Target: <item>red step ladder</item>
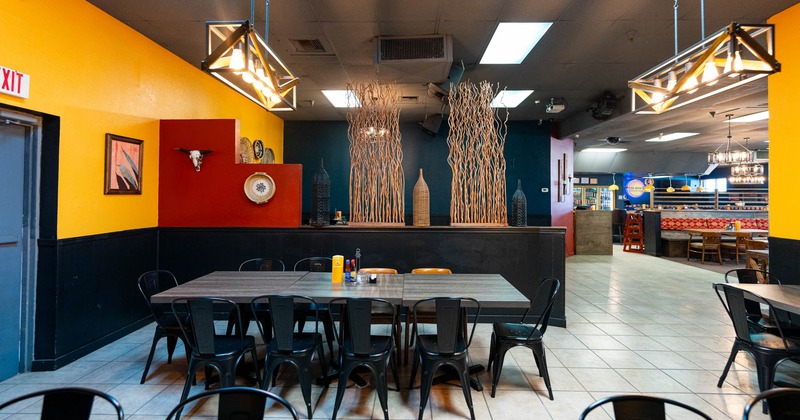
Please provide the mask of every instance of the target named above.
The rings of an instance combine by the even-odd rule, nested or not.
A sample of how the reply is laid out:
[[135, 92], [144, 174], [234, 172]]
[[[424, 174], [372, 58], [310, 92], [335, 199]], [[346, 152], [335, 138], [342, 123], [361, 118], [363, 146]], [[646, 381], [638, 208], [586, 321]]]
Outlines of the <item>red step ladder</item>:
[[628, 252], [635, 252], [642, 253], [644, 252], [642, 215], [638, 213], [629, 213], [626, 218], [623, 239], [623, 251]]

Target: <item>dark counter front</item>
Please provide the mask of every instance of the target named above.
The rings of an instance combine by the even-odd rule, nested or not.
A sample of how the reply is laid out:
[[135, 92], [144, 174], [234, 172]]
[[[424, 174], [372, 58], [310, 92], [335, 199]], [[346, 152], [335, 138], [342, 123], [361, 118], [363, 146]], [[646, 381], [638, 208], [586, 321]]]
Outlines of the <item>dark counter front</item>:
[[[425, 227], [376, 228], [341, 226], [321, 228], [302, 227], [294, 229], [280, 228], [159, 228], [159, 268], [173, 271], [181, 283], [216, 270], [236, 270], [242, 261], [256, 257], [269, 257], [282, 259], [289, 271], [296, 261], [304, 257], [342, 255], [346, 258], [354, 258], [356, 247], [362, 251], [361, 267], [392, 267], [405, 274], [415, 267], [447, 267], [458, 273], [499, 273], [530, 299], [534, 297], [541, 278], [554, 276], [563, 282], [551, 315], [551, 325], [566, 326], [565, 309], [565, 227], [458, 228], [452, 227]], [[505, 310], [486, 310], [480, 321], [518, 320], [519, 316]]]

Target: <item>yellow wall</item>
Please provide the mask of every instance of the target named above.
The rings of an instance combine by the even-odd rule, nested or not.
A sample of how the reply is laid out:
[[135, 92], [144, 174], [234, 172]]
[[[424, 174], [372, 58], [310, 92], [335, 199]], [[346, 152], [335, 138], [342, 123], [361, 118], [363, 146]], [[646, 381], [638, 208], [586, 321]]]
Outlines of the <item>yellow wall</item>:
[[[234, 118], [240, 120], [240, 135], [259, 139], [274, 150], [277, 162], [283, 161], [283, 121], [198, 69], [199, 63], [189, 64], [83, 0], [1, 0], [0, 5], [0, 64], [31, 76], [30, 97], [25, 99], [0, 94], [0, 102], [61, 117], [58, 217], [58, 238], [64, 238], [158, 226], [158, 136], [160, 119]], [[103, 195], [103, 177], [105, 132], [144, 140], [144, 156], [142, 196]]]
[[797, 114], [800, 109], [797, 98], [800, 91], [800, 3], [774, 16], [769, 22], [775, 24], [776, 44], [776, 57], [782, 66], [781, 72], [768, 77], [769, 106], [770, 118], [769, 122], [770, 156], [769, 178], [770, 188], [770, 236], [791, 239], [800, 239], [800, 226], [797, 215], [800, 210], [800, 194], [797, 193], [796, 180], [798, 173], [796, 158], [800, 153], [800, 142], [798, 136], [800, 125]]

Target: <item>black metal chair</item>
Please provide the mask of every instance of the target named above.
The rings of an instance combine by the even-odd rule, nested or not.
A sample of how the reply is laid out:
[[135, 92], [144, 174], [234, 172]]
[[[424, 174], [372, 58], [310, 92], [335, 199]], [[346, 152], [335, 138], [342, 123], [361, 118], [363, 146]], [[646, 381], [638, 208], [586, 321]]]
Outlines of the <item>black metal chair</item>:
[[[251, 302], [252, 311], [258, 321], [258, 326], [264, 340], [267, 344], [267, 351], [261, 387], [267, 391], [276, 376], [278, 366], [285, 363], [293, 365], [297, 370], [302, 393], [307, 407], [308, 418], [312, 419], [311, 392], [311, 371], [313, 356], [317, 352], [324, 376], [327, 372], [327, 367], [322, 340], [322, 336], [318, 331], [318, 313], [317, 306], [314, 300], [308, 297], [292, 295], [264, 295], [254, 298]], [[309, 306], [313, 308], [315, 324], [314, 332], [295, 332], [294, 327], [297, 315], [305, 317], [306, 311]], [[268, 327], [272, 329], [271, 336]]]
[[[167, 363], [170, 364], [178, 339], [182, 341], [188, 358], [190, 350], [178, 323], [168, 304], [151, 304], [151, 296], [174, 287], [178, 285], [176, 278], [169, 270], [151, 270], [140, 275], [137, 281], [138, 287], [148, 306], [156, 322], [156, 326], [151, 347], [140, 383], [144, 384], [152, 362], [157, 344], [161, 338], [167, 338], [167, 348], [168, 354]], [[188, 325], [187, 313], [183, 313], [184, 323]], [[191, 326], [186, 333], [191, 334]]]
[[774, 388], [757, 394], [745, 407], [743, 416], [743, 420], [749, 420], [751, 411], [759, 402], [764, 401], [769, 407], [770, 418], [783, 420], [800, 419], [800, 388]]
[[[780, 280], [766, 271], [746, 268], [747, 269], [733, 269], [725, 273], [724, 278], [726, 283], [731, 283], [734, 278], [740, 283], [745, 284], [756, 284], [760, 283], [781, 284]], [[762, 313], [761, 306], [757, 301], [745, 300], [745, 306], [752, 329], [756, 332], [768, 331], [777, 335], [775, 320], [770, 318]], [[776, 309], [776, 316], [778, 316], [784, 331], [788, 335], [794, 335], [789, 332], [800, 333], [797, 328], [791, 325], [791, 317], [789, 313]]]
[[388, 335], [380, 335], [372, 334], [372, 326], [374, 322], [373, 313], [389, 313], [389, 320], [395, 319], [396, 310], [394, 305], [384, 299], [356, 298], [340, 298], [329, 302], [331, 307], [344, 303], [344, 310], [340, 311], [339, 357], [340, 373], [332, 419], [335, 419], [343, 398], [348, 378], [355, 368], [366, 367], [372, 372], [376, 380], [376, 389], [385, 419], [389, 419], [387, 400], [388, 400], [388, 385], [386, 375], [387, 366], [391, 363], [396, 388], [399, 392], [398, 361], [395, 328], [392, 324], [392, 333]]
[[[280, 410], [281, 417], [291, 416], [294, 420], [298, 420], [299, 418], [295, 409], [289, 402], [279, 396], [263, 390], [249, 387], [232, 387], [228, 388], [222, 388], [197, 394], [179, 403], [167, 416], [167, 420], [180, 419], [180, 414], [186, 406], [200, 400], [205, 400], [218, 395], [216, 418], [220, 420], [259, 420], [264, 418], [268, 400], [272, 400], [285, 409]], [[201, 406], [198, 412], [193, 413], [192, 416], [206, 416]]]
[[[329, 353], [332, 358], [334, 353], [333, 349], [333, 345], [335, 338], [335, 327], [330, 313], [327, 304], [322, 303], [318, 303], [312, 308], [307, 308], [305, 318], [301, 317], [297, 317], [298, 321], [298, 330], [303, 331], [305, 320], [314, 315], [314, 309], [318, 309], [318, 319], [322, 322], [328, 347]], [[332, 271], [332, 258], [328, 257], [307, 257], [297, 261], [293, 267], [293, 271], [328, 272]]]
[[[239, 314], [239, 307], [234, 301], [218, 298], [180, 298], [173, 300], [171, 306], [180, 326], [191, 349], [186, 380], [181, 398], [181, 402], [185, 400], [194, 381], [195, 374], [200, 367], [205, 367], [207, 375], [212, 367], [219, 375], [221, 388], [231, 387], [235, 386], [236, 367], [248, 352], [251, 356], [257, 381], [262, 382], [258, 368], [256, 346], [254, 336], [245, 335], [240, 329], [236, 335], [217, 334], [214, 321], [214, 312], [229, 313], [234, 310], [241, 326], [241, 318]], [[179, 314], [189, 312], [189, 320], [191, 327], [191, 336], [189, 336], [189, 326], [179, 318]]]
[[[640, 394], [620, 395], [611, 396], [597, 401], [588, 406], [580, 415], [579, 420], [584, 420], [591, 411], [608, 403], [611, 403], [613, 407], [613, 418], [617, 420], [664, 420], [667, 418], [665, 413], [667, 405], [676, 406], [707, 420], [711, 420], [711, 417], [699, 410], [686, 404], [670, 399], [647, 395]], [[689, 413], [681, 412], [681, 418]]]
[[[503, 365], [505, 353], [512, 348], [519, 346], [524, 346], [531, 349], [540, 374], [543, 378], [548, 391], [549, 398], [553, 400], [552, 390], [546, 360], [543, 338], [547, 328], [552, 308], [558, 291], [560, 287], [560, 280], [553, 278], [544, 278], [540, 284], [530, 307], [526, 310], [519, 323], [494, 323], [487, 371], [494, 365], [492, 380], [492, 389], [491, 396], [494, 398]], [[536, 324], [532, 326], [525, 323], [532, 308], [539, 302], [542, 296], [546, 297], [545, 306], [536, 318]]]
[[[285, 265], [282, 260], [271, 258], [253, 258], [244, 261], [240, 265], [237, 271], [285, 271]], [[240, 307], [240, 311], [242, 319], [242, 328], [245, 334], [246, 334], [249, 328], [249, 325], [252, 320], [252, 316], [249, 305]], [[232, 312], [229, 316], [226, 333], [231, 334], [235, 326], [237, 326], [235, 316]]]
[[240, 264], [238, 271], [285, 271], [285, 264], [280, 259], [270, 258], [253, 258], [245, 261]]
[[[730, 356], [719, 380], [717, 386], [721, 387], [738, 352], [744, 350], [751, 354], [755, 362], [759, 388], [760, 393], [769, 389], [773, 386], [776, 365], [785, 358], [800, 356], [800, 340], [789, 338], [784, 335], [780, 323], [776, 324], [776, 334], [765, 332], [752, 332], [745, 303], [744, 291], [727, 284], [720, 283], [713, 286], [731, 320], [736, 334]], [[749, 293], [747, 299], [766, 306], [771, 317], [775, 317], [774, 310], [771, 304], [759, 296]]]
[[123, 408], [115, 398], [108, 394], [94, 389], [78, 387], [64, 387], [37, 391], [20, 396], [0, 404], [0, 411], [19, 402], [36, 398], [43, 397], [40, 419], [50, 420], [90, 420], [93, 404], [96, 398], [103, 399], [113, 406], [118, 419], [122, 420], [124, 416]]
[[[429, 397], [434, 375], [439, 368], [446, 365], [452, 367], [458, 374], [466, 401], [469, 408], [471, 420], [475, 418], [470, 386], [469, 370], [470, 360], [468, 350], [472, 340], [480, 313], [481, 305], [476, 299], [467, 297], [435, 297], [417, 301], [412, 307], [413, 325], [416, 335], [416, 342], [409, 388], [413, 389], [417, 368], [421, 363], [420, 401], [419, 418], [422, 419]], [[422, 334], [418, 324], [417, 313], [425, 309], [429, 310], [435, 308], [436, 316], [436, 334]], [[463, 335], [462, 322], [467, 322], [461, 311], [466, 309], [465, 302], [470, 306], [477, 308], [468, 338]]]

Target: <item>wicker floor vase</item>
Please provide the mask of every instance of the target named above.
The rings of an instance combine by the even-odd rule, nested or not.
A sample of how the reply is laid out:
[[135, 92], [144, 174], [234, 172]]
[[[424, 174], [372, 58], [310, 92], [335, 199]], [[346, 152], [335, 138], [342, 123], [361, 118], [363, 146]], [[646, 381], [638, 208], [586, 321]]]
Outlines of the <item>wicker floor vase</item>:
[[423, 176], [423, 170], [420, 168], [419, 178], [413, 190], [413, 226], [430, 226], [430, 201], [429, 190]]
[[527, 202], [526, 197], [521, 187], [521, 180], [518, 180], [518, 187], [512, 198], [512, 209], [511, 226], [527, 226]]

